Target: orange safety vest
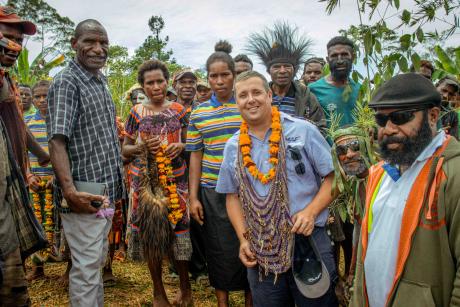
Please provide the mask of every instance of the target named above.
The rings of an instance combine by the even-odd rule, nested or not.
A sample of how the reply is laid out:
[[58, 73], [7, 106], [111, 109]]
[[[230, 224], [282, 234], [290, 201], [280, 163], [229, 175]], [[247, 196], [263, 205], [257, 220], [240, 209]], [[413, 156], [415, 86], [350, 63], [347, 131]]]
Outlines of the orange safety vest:
[[[401, 276], [410, 251], [413, 236], [418, 225], [421, 210], [428, 196], [428, 209], [426, 215], [426, 219], [431, 219], [432, 208], [441, 182], [446, 179], [445, 173], [441, 170], [444, 159], [441, 155], [445, 150], [451, 138], [449, 135], [444, 142], [426, 162], [415, 181], [408, 196], [403, 214], [400, 235], [396, 264], [396, 270], [391, 289], [387, 297], [385, 306], [388, 306], [389, 301], [395, 290]], [[372, 212], [373, 204], [381, 184], [384, 175], [383, 162], [381, 162], [370, 169], [368, 184], [366, 190], [366, 208], [361, 230], [362, 248], [362, 262], [364, 262], [368, 245], [368, 235], [372, 229]], [[365, 277], [363, 277], [363, 284], [366, 306], [369, 306], [365, 281]], [[433, 168], [434, 172], [434, 177], [430, 177]], [[433, 178], [433, 180], [429, 182], [429, 178]]]

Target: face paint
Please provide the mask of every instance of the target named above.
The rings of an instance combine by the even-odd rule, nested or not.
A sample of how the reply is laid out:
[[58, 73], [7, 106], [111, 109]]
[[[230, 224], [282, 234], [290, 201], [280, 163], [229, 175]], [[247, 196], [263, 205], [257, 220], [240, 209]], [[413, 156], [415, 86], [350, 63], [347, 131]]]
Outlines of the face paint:
[[332, 76], [333, 76], [334, 80], [338, 81], [342, 81], [347, 80], [352, 69], [352, 60], [350, 59], [339, 59], [335, 60], [331, 60], [329, 63]]
[[149, 100], [145, 94], [141, 92], [140, 91], [137, 95], [137, 100], [136, 98], [137, 103], [144, 104], [149, 103]]
[[336, 81], [344, 81], [348, 79], [350, 73], [352, 68], [353, 58], [353, 51], [351, 47], [346, 45], [338, 44], [328, 48], [328, 58], [327, 58], [330, 68], [332, 77]]

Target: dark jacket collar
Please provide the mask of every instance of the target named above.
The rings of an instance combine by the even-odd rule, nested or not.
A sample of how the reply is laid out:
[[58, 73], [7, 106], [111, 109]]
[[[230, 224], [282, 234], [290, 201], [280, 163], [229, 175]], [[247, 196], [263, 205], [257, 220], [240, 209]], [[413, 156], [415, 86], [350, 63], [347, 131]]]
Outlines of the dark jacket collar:
[[[293, 98], [295, 97], [296, 89], [295, 82], [293, 81], [291, 81], [291, 83], [289, 87], [288, 91], [285, 96], [285, 97], [289, 97]], [[277, 96], [274, 91], [273, 88], [274, 84], [275, 83], [271, 82], [269, 84], [271, 91], [272, 89], [273, 95], [273, 96]]]

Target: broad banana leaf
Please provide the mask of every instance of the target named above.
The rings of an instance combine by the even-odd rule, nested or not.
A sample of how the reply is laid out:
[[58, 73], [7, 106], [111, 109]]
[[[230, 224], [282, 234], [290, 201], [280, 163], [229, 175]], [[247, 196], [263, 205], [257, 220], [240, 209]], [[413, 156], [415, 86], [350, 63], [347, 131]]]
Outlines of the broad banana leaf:
[[442, 64], [442, 69], [451, 74], [458, 75], [460, 72], [460, 67], [457, 67], [444, 50], [438, 45], [434, 49], [438, 57], [439, 62]]
[[30, 74], [30, 68], [28, 58], [28, 51], [25, 47], [20, 54], [17, 61], [17, 74], [18, 81], [19, 83], [31, 85]]
[[50, 70], [53, 68], [58, 66], [64, 62], [65, 58], [63, 54], [61, 54], [49, 62], [45, 63], [44, 68], [44, 69], [49, 71]]

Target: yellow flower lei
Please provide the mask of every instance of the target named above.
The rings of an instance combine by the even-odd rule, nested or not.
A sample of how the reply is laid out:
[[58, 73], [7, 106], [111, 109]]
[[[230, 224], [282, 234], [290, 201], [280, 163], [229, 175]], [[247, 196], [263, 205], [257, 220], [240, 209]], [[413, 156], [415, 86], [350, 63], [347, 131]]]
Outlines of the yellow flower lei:
[[167, 145], [161, 145], [159, 150], [156, 154], [156, 159], [158, 170], [159, 180], [169, 200], [169, 211], [168, 218], [171, 223], [175, 225], [182, 219], [183, 213], [180, 207], [179, 201], [179, 197], [177, 193], [177, 186], [175, 182], [174, 177], [171, 161], [165, 154], [165, 152]]
[[280, 113], [276, 107], [272, 107], [272, 122], [271, 126], [272, 132], [269, 141], [269, 152], [270, 154], [269, 161], [272, 165], [271, 169], [269, 170], [267, 174], [262, 173], [257, 167], [251, 156], [251, 139], [248, 133], [248, 124], [243, 120], [240, 127], [239, 147], [241, 151], [244, 166], [247, 168], [249, 173], [263, 184], [267, 184], [275, 178], [278, 161], [279, 144], [281, 139], [281, 130]]
[[[35, 216], [43, 227], [45, 231], [46, 236], [50, 246], [52, 245], [54, 232], [53, 213], [54, 206], [53, 203], [53, 193], [52, 189], [45, 189], [48, 179], [41, 178], [39, 185], [41, 189], [38, 193], [31, 191]], [[51, 251], [50, 247], [48, 247], [45, 254]], [[44, 201], [44, 207], [42, 211], [42, 204]]]

